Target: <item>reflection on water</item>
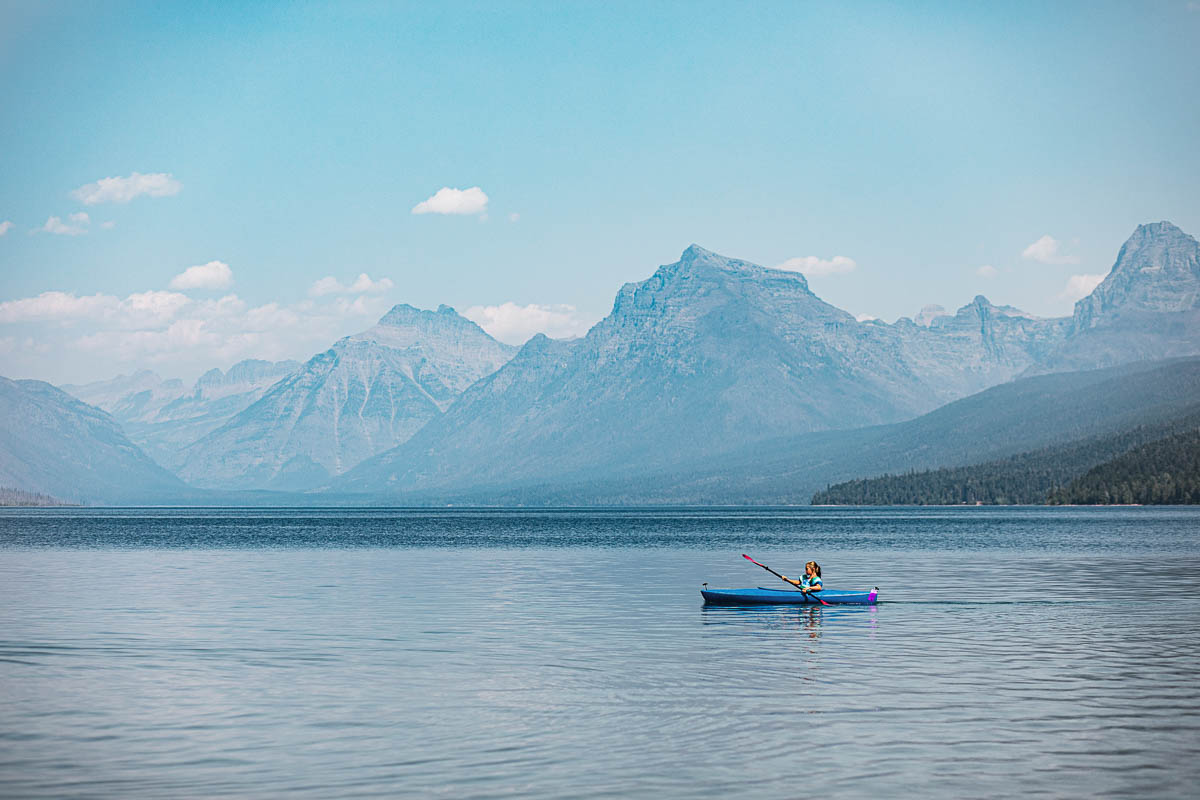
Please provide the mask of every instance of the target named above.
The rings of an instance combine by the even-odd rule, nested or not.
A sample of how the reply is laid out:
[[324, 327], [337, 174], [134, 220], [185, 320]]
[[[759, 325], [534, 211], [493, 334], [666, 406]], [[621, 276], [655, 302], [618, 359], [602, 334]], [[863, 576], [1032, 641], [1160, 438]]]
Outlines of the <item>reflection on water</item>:
[[[1188, 796], [1200, 780], [1200, 690], [1194, 671], [1200, 648], [1200, 511], [1118, 512], [925, 510], [821, 513], [801, 512], [470, 514], [386, 512], [86, 511], [0, 514], [0, 796], [240, 796], [693, 797], [701, 790], [735, 797], [794, 796], [798, 786], [826, 796], [860, 796], [900, 789], [928, 796]], [[751, 543], [756, 556], [790, 574], [809, 557], [820, 561], [831, 588], [881, 587], [881, 606], [706, 607], [698, 586], [753, 586], [758, 570], [739, 557]], [[1111, 579], [1136, 552], [1137, 583]]]

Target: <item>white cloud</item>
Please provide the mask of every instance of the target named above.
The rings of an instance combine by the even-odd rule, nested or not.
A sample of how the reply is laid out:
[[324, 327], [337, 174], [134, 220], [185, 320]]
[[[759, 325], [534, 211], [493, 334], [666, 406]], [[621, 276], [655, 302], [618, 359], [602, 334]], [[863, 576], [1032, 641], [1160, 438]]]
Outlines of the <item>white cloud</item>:
[[28, 321], [61, 321], [84, 318], [100, 318], [115, 311], [119, 306], [118, 298], [108, 295], [97, 294], [90, 296], [79, 297], [73, 294], [56, 291], [48, 291], [34, 297], [0, 302], [0, 323], [8, 323]]
[[6, 235], [13, 227], [13, 222], [5, 220], [7, 221], [0, 222], [0, 237]]
[[343, 317], [369, 317], [380, 318], [388, 308], [388, 304], [380, 298], [371, 298], [366, 295], [360, 295], [352, 301], [345, 298], [338, 298], [331, 306], [333, 310]]
[[100, 294], [82, 296], [56, 291], [48, 291], [36, 296], [0, 303], [0, 323], [39, 322], [67, 323], [84, 320], [99, 321], [116, 328], [125, 329], [164, 324], [193, 302], [190, 298], [177, 292], [151, 291], [131, 294], [123, 300], [111, 295]]
[[229, 294], [215, 300], [205, 300], [198, 303], [194, 306], [193, 314], [199, 318], [214, 320], [243, 315], [247, 308], [246, 303], [235, 294]]
[[414, 206], [411, 213], [416, 214], [425, 214], [429, 213], [449, 215], [469, 215], [486, 213], [489, 199], [482, 189], [477, 186], [465, 190], [443, 187], [432, 196]]
[[147, 291], [132, 294], [122, 301], [117, 311], [120, 317], [116, 322], [121, 328], [138, 328], [161, 325], [172, 319], [184, 308], [194, 302], [185, 295], [176, 292], [160, 291]]
[[[362, 317], [350, 317], [330, 306], [285, 306], [272, 302], [251, 308], [234, 294], [220, 299], [190, 303], [176, 319], [156, 321], [139, 328], [121, 327], [109, 324], [98, 329], [61, 342], [55, 349], [65, 354], [80, 354], [91, 362], [100, 361], [105, 366], [101, 370], [89, 363], [87, 367], [101, 377], [132, 369], [151, 367], [177, 375], [184, 372], [196, 375], [215, 365], [227, 365], [246, 358], [282, 359], [291, 358], [303, 360], [328, 347], [340, 337], [362, 329]], [[68, 381], [79, 382], [72, 374]]]
[[57, 216], [50, 216], [47, 221], [38, 231], [59, 235], [75, 236], [87, 233], [87, 227], [90, 223], [89, 215], [85, 212], [78, 212], [69, 215], [67, 223]]
[[178, 194], [182, 188], [182, 184], [168, 173], [143, 174], [135, 172], [127, 177], [107, 177], [80, 187], [70, 194], [85, 205], [93, 205], [101, 203], [127, 203], [139, 196], [163, 197]]
[[1074, 301], [1081, 299], [1089, 295], [1104, 279], [1105, 275], [1081, 274], [1070, 276], [1063, 291], [1059, 294], [1059, 298], [1064, 298]]
[[1066, 255], [1060, 252], [1061, 242], [1048, 235], [1044, 235], [1025, 249], [1022, 253], [1023, 258], [1040, 262], [1045, 264], [1060, 265], [1079, 263], [1079, 257]]
[[520, 217], [519, 213], [514, 212], [509, 214], [508, 218], [510, 222], [514, 223], [519, 221]]
[[[306, 299], [290, 305], [272, 302], [251, 307], [234, 293], [206, 300], [193, 299], [177, 291], [156, 290], [133, 293], [123, 299], [107, 294], [80, 297], [66, 292], [46, 292], [37, 296], [0, 303], [0, 345], [9, 349], [4, 355], [4, 372], [61, 383], [77, 383], [109, 378], [115, 374], [150, 367], [166, 375], [190, 380], [213, 366], [226, 367], [245, 358], [305, 360], [344, 336], [365, 330], [387, 310], [387, 300], [381, 295], [340, 296], [329, 300]], [[32, 337], [56, 356], [49, 359], [20, 344]]]
[[361, 273], [353, 283], [348, 285], [342, 284], [334, 277], [328, 276], [315, 281], [310, 288], [308, 294], [313, 297], [319, 297], [331, 294], [349, 294], [380, 293], [388, 291], [394, 288], [394, 283], [387, 277], [374, 282], [367, 273]]
[[865, 313], [856, 315], [856, 320], [859, 322], [864, 322], [877, 320], [878, 318], [872, 315], [866, 314]]
[[496, 339], [511, 344], [521, 344], [537, 333], [543, 333], [552, 338], [566, 338], [583, 335], [596, 322], [581, 315], [574, 306], [561, 304], [555, 305], [542, 305], [532, 304], [520, 306], [511, 301], [496, 306], [474, 306], [463, 312], [463, 316], [475, 322]]
[[995, 277], [998, 273], [998, 271], [993, 265], [982, 265], [976, 270], [976, 274], [981, 277], [988, 279]]
[[842, 256], [835, 256], [827, 261], [814, 256], [791, 258], [778, 265], [776, 269], [799, 272], [809, 276], [819, 276], [848, 273], [854, 270], [857, 265], [853, 259]]
[[192, 266], [174, 277], [169, 283], [169, 287], [173, 289], [225, 289], [233, 284], [233, 275], [231, 269], [226, 263], [214, 260], [202, 265]]
[[116, 223], [113, 221], [105, 221], [100, 224], [101, 228], [106, 230], [114, 228]]

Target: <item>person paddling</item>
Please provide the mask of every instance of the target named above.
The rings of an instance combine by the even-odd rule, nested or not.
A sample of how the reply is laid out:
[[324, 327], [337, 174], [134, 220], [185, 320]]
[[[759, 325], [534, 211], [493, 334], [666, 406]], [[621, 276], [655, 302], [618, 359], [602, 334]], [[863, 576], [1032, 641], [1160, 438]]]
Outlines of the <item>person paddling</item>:
[[820, 566], [814, 561], [808, 561], [805, 566], [805, 574], [803, 578], [799, 580], [790, 579], [786, 576], [780, 576], [783, 580], [796, 586], [804, 593], [815, 592], [820, 592], [823, 588]]

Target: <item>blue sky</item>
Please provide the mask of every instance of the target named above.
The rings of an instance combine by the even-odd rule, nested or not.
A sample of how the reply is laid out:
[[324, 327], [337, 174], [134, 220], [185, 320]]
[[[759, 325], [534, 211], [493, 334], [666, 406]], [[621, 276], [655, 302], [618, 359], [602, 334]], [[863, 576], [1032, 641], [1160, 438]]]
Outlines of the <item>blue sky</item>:
[[[540, 329], [557, 336], [579, 333], [608, 311], [621, 283], [644, 278], [691, 243], [757, 263], [807, 268], [814, 292], [852, 313], [893, 320], [935, 302], [953, 310], [977, 294], [1042, 315], [1068, 315], [1074, 299], [1110, 268], [1120, 245], [1138, 223], [1165, 219], [1200, 234], [1200, 47], [1200, 2], [1142, 3], [440, 3], [0, 3], [0, 374], [65, 382], [93, 381], [142, 366], [185, 379], [246, 357], [306, 358], [345, 334], [366, 328], [391, 304], [452, 305], [511, 342]], [[412, 212], [442, 189], [475, 189], [453, 214]]]

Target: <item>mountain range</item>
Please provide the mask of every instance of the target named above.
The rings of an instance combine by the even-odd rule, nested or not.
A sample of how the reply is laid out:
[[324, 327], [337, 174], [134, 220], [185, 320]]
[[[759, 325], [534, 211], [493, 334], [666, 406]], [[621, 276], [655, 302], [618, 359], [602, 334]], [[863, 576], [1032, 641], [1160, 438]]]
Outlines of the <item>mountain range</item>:
[[178, 379], [164, 380], [152, 371], [144, 370], [110, 380], [77, 386], [62, 386], [65, 391], [113, 415], [132, 439], [160, 464], [177, 472], [183, 465], [182, 454], [183, 448], [212, 431], [259, 398], [276, 382], [299, 367], [296, 361], [269, 362], [260, 360], [245, 360], [234, 365], [226, 372], [216, 369], [209, 370], [188, 388]]
[[368, 331], [345, 338], [292, 372], [227, 421], [183, 450], [180, 474], [193, 485], [204, 488], [260, 488], [300, 490], [319, 485], [369, 457], [399, 445], [440, 414], [470, 385], [501, 367], [516, 349], [497, 341], [446, 305], [433, 312], [398, 304]]
[[[1074, 370], [1147, 359], [1200, 352], [1197, 300], [1200, 295], [1200, 244], [1168, 223], [1138, 227], [1099, 288], [1106, 302], [1093, 306], [1082, 300], [1073, 319], [1039, 319], [977, 298], [954, 315], [935, 317], [926, 328], [904, 318], [896, 323], [861, 322], [813, 296], [802, 276], [726, 258], [694, 246], [646, 281], [621, 288], [611, 313], [580, 340], [560, 343], [536, 336], [502, 369], [471, 387], [447, 413], [430, 423], [404, 445], [362, 463], [330, 486], [334, 491], [384, 494], [458, 492], [477, 487], [549, 486], [580, 481], [620, 481], [624, 475], [709, 462], [723, 454], [807, 432], [857, 428], [907, 419], [1021, 375], [1055, 371], [1047, 365], [1069, 363]], [[1132, 323], [1139, 333], [1125, 350], [1118, 346]]]
[[[319, 490], [327, 496], [358, 496], [435, 503], [440, 497], [515, 498], [523, 502], [599, 502], [602, 496], [649, 503], [709, 495], [684, 489], [690, 477], [733, 488], [720, 494], [720, 503], [799, 497], [797, 492], [750, 492], [756, 467], [809, 437], [853, 447], [869, 431], [910, 420], [998, 385], [1041, 374], [1084, 370], [1200, 353], [1200, 243], [1167, 222], [1139, 226], [1122, 248], [1111, 271], [1091, 295], [1077, 303], [1073, 317], [1044, 319], [977, 297], [952, 315], [928, 311], [915, 320], [862, 322], [815, 296], [802, 275], [728, 258], [693, 245], [646, 280], [621, 287], [609, 315], [578, 340], [553, 340], [537, 335], [518, 350], [502, 344], [445, 305], [432, 312], [398, 305], [368, 331], [343, 339], [305, 363], [242, 362], [227, 373], [211, 372], [189, 389], [149, 373], [69, 389], [113, 414], [133, 440], [196, 487]], [[858, 475], [837, 473], [806, 489]], [[855, 469], [872, 469], [868, 458], [857, 460]]]

